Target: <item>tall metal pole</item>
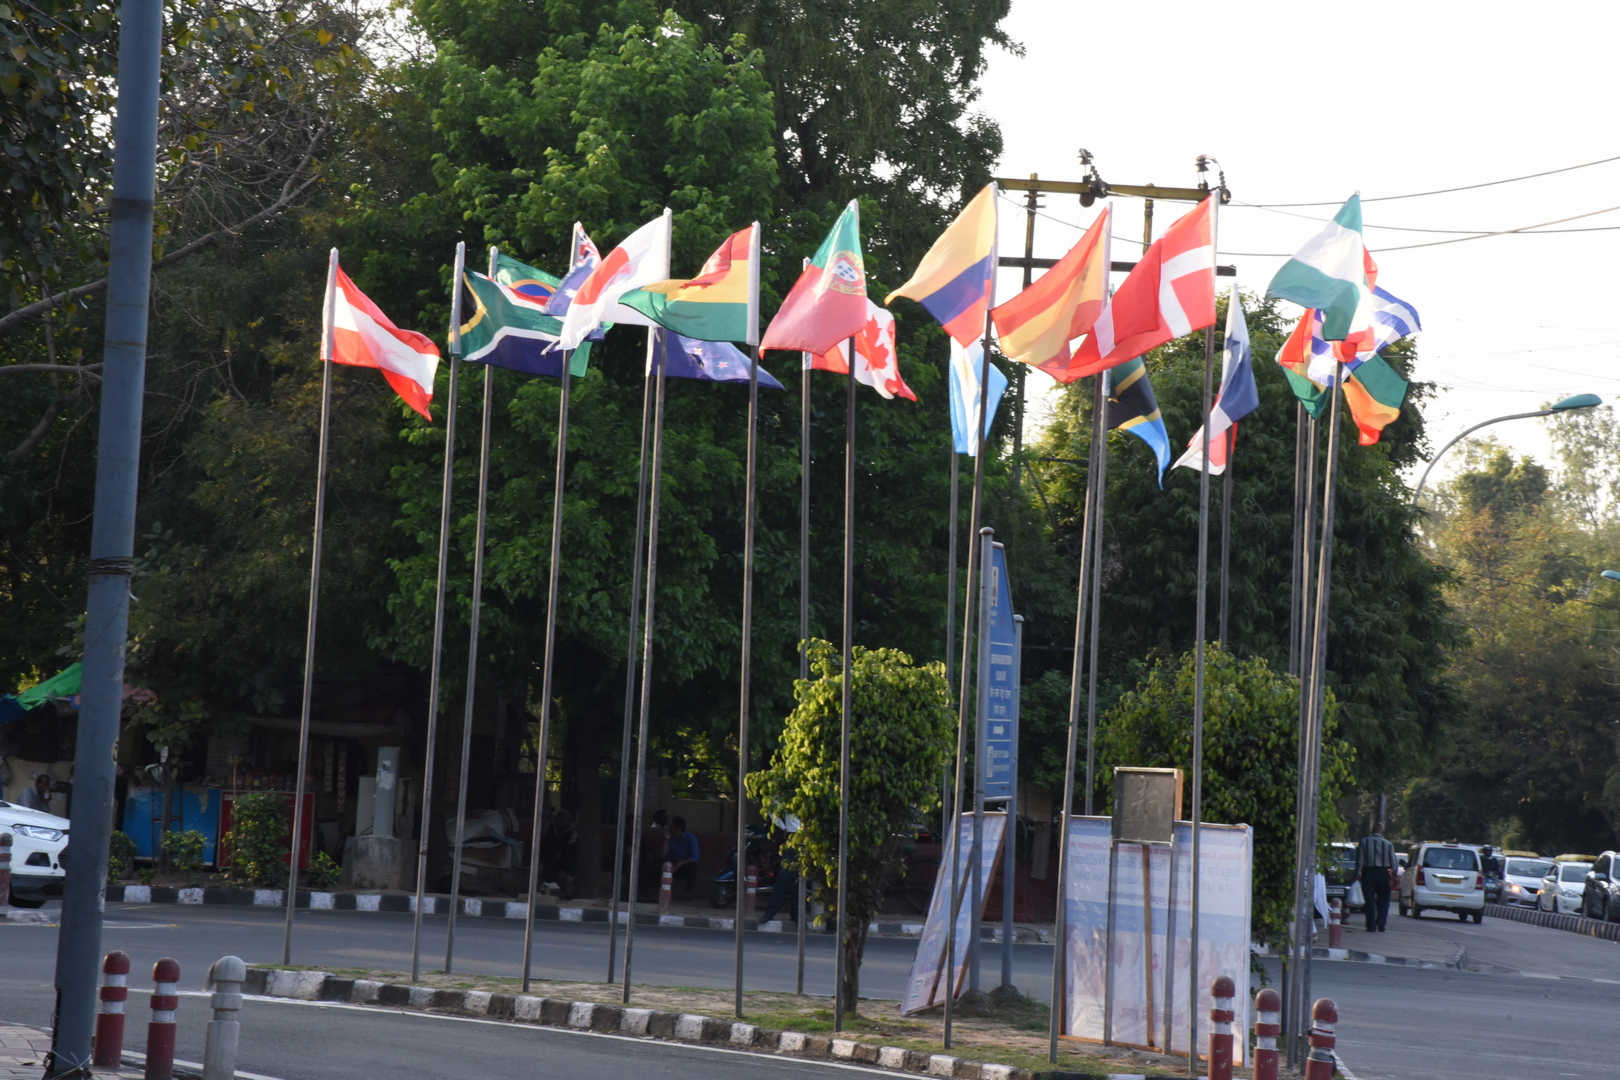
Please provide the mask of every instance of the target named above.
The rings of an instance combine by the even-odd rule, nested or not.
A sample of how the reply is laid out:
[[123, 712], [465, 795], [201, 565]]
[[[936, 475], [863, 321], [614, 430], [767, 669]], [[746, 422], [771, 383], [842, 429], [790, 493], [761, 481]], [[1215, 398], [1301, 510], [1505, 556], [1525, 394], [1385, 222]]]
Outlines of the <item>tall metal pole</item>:
[[1098, 709], [1102, 551], [1104, 544], [1108, 456], [1108, 425], [1106, 401], [1110, 395], [1112, 374], [1105, 371], [1096, 378], [1104, 404], [1094, 423], [1094, 443], [1093, 470], [1088, 475], [1088, 486], [1091, 490], [1093, 522], [1090, 537], [1090, 582], [1088, 590], [1089, 622], [1087, 685], [1086, 753], [1086, 788], [1084, 800], [1085, 811], [1088, 816], [1093, 812], [1095, 749]]
[[[1012, 956], [1015, 890], [1016, 844], [1018, 810], [1020, 749], [1021, 735], [1013, 740], [1011, 766], [1012, 792], [1008, 800], [1003, 864], [1002, 921], [1003, 937], [1001, 957], [1001, 987], [1013, 987]], [[1014, 657], [1011, 676], [1015, 707], [1014, 715], [1015, 730], [1019, 730], [1017, 705], [1021, 686], [1021, 665], [1024, 617], [1014, 614]]]
[[330, 251], [324, 321], [321, 422], [318, 441], [317, 484], [311, 558], [311, 579], [306, 630], [306, 650], [296, 769], [293, 827], [290, 843], [288, 888], [286, 888], [282, 964], [291, 965], [291, 943], [296, 894], [296, 874], [299, 863], [304, 789], [305, 785], [315, 663], [315, 649], [322, 549], [327, 469], [330, 399], [334, 344], [333, 315], [339, 252], [334, 248]]
[[[476, 514], [476, 527], [469, 630], [469, 643], [458, 778], [456, 822], [452, 856], [452, 876], [447, 925], [445, 973], [450, 974], [453, 969], [455, 931], [459, 904], [464, 834], [466, 825], [471, 739], [475, 702], [484, 556], [486, 544], [487, 500], [495, 365], [484, 364], [479, 477]], [[497, 250], [492, 246], [489, 253], [489, 277], [495, 277]], [[457, 353], [460, 349], [460, 325], [453, 320], [452, 337]], [[459, 278], [455, 287], [459, 290], [461, 285]]]
[[1299, 609], [1301, 589], [1301, 541], [1304, 491], [1305, 437], [1307, 414], [1302, 402], [1296, 401], [1296, 425], [1292, 546], [1291, 551], [1291, 567], [1289, 647], [1289, 674], [1297, 676], [1300, 672], [1299, 625]]
[[856, 393], [857, 340], [852, 336], [848, 341], [849, 359], [846, 392], [846, 422], [844, 520], [843, 599], [840, 757], [839, 779], [840, 789], [836, 896], [835, 1031], [842, 1031], [846, 1010], [859, 1005], [845, 1000], [845, 975], [848, 962], [846, 942], [848, 931], [847, 894], [849, 783], [853, 666], [852, 652], [853, 565]]
[[657, 368], [653, 436], [652, 474], [647, 543], [647, 577], [644, 601], [642, 656], [638, 735], [636, 745], [635, 786], [631, 859], [629, 869], [630, 881], [627, 889], [622, 1001], [629, 1004], [636, 908], [639, 879], [645, 788], [644, 776], [651, 701], [650, 687], [656, 591], [658, 529], [662, 485], [661, 481], [666, 371], [662, 360], [655, 360]]
[[[746, 801], [745, 783], [749, 761], [749, 722], [755, 528], [755, 497], [757, 466], [757, 427], [759, 378], [757, 312], [760, 224], [752, 223], [750, 260], [751, 278], [749, 293], [750, 317], [749, 413], [746, 440], [745, 514], [738, 737], [738, 764], [736, 794], [736, 814], [735, 941], [735, 985], [734, 1014], [742, 1018], [744, 931], [746, 904], [745, 876], [747, 872], [745, 819]], [[852, 349], [850, 366], [853, 372], [855, 358]]]
[[1230, 427], [1222, 435], [1225, 442], [1225, 461], [1222, 488], [1222, 518], [1220, 568], [1219, 621], [1219, 640], [1224, 648], [1231, 652], [1229, 633], [1230, 549], [1233, 485], [1235, 430]]
[[1208, 420], [1213, 400], [1213, 327], [1206, 327], [1203, 390], [1202, 467], [1200, 471], [1199, 532], [1197, 550], [1197, 591], [1195, 609], [1195, 669], [1193, 723], [1193, 765], [1191, 827], [1192, 832], [1188, 1003], [1189, 1007], [1189, 1074], [1196, 1075], [1198, 1059], [1197, 1027], [1200, 997], [1199, 969], [1200, 839], [1202, 780], [1205, 648], [1207, 608], [1208, 523], [1210, 430]]
[[411, 980], [414, 984], [420, 976], [420, 932], [424, 901], [430, 831], [432, 822], [432, 796], [441, 683], [442, 655], [448, 551], [453, 495], [453, 474], [455, 427], [461, 350], [458, 330], [460, 322], [461, 279], [465, 258], [465, 243], [457, 242], [454, 262], [451, 303], [451, 367], [445, 411], [446, 425], [441, 501], [441, 531], [438, 554], [434, 625], [430, 659], [430, 682], [415, 892], [413, 908]]
[[1296, 741], [1296, 838], [1295, 891], [1289, 961], [1286, 968], [1285, 1037], [1289, 1065], [1296, 1066], [1302, 1061], [1304, 1025], [1303, 975], [1310, 958], [1309, 913], [1313, 903], [1315, 853], [1307, 846], [1306, 816], [1310, 791], [1308, 762], [1311, 733], [1311, 638], [1309, 634], [1311, 606], [1311, 569], [1315, 530], [1315, 475], [1317, 421], [1306, 412], [1306, 433], [1303, 442], [1304, 469], [1300, 545], [1299, 635], [1298, 714]]
[[75, 791], [70, 820], [75, 858], [67, 876], [57, 947], [56, 970], [57, 1003], [51, 1065], [53, 1075], [88, 1074], [99, 970], [107, 852], [114, 810], [115, 756], [121, 708], [133, 551], [149, 305], [158, 90], [162, 35], [162, 4], [154, 0], [125, 0], [121, 8], [114, 176], [103, 358], [104, 364], [90, 556], [81, 705], [73, 770]]
[[626, 817], [632, 735], [632, 717], [635, 711], [637, 640], [641, 614], [642, 553], [645, 547], [648, 474], [648, 443], [654, 396], [653, 364], [654, 330], [647, 330], [647, 360], [645, 372], [638, 474], [635, 543], [632, 559], [627, 644], [627, 654], [615, 833], [613, 885], [609, 908], [608, 963], [606, 981], [610, 984], [615, 981], [616, 941], [620, 895], [623, 885], [626, 827], [633, 826], [639, 833], [641, 821], [628, 822]]
[[[984, 898], [985, 884], [983, 880], [983, 823], [984, 801], [983, 786], [986, 750], [986, 726], [984, 722], [988, 712], [988, 692], [990, 577], [989, 569], [994, 543], [994, 529], [982, 526], [978, 534], [980, 575], [978, 597], [977, 653], [974, 768], [973, 779], [973, 835], [969, 868], [971, 884], [969, 895], [968, 986], [970, 991], [978, 993], [980, 986], [981, 950], [980, 946], [979, 907]], [[954, 992], [954, 970], [951, 988]]]
[[560, 574], [560, 548], [566, 475], [568, 413], [570, 400], [572, 351], [563, 353], [560, 387], [552, 527], [541, 696], [541, 711], [536, 750], [535, 801], [531, 825], [530, 859], [524, 925], [523, 969], [522, 989], [526, 994], [530, 988], [534, 917], [539, 877], [546, 790], [546, 779], [555, 651], [556, 621]]
[[[810, 479], [811, 355], [805, 352], [801, 357], [801, 460], [799, 676], [800, 680], [809, 680], [808, 656], [805, 645], [809, 637], [809, 590], [810, 532], [809, 523]], [[801, 856], [797, 861], [795, 986], [798, 994], [804, 994], [806, 927], [807, 864]], [[803, 259], [804, 266], [808, 267], [809, 259]]]
[[[952, 440], [951, 455], [950, 484], [948, 502], [948, 541], [947, 596], [945, 631], [945, 675], [947, 686], [953, 684], [955, 671], [955, 616], [957, 565], [958, 561], [957, 542], [959, 499], [959, 457]], [[950, 769], [948, 765], [941, 772], [941, 840], [950, 835], [951, 823], [955, 812], [950, 784]]]

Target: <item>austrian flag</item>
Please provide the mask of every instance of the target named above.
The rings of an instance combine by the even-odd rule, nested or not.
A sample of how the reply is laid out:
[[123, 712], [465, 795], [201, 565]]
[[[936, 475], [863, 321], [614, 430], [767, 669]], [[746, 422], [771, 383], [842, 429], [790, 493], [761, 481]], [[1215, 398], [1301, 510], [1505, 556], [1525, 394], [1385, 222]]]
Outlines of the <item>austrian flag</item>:
[[431, 420], [429, 405], [440, 355], [437, 347], [426, 335], [397, 328], [369, 297], [360, 291], [337, 264], [334, 250], [328, 308], [325, 314], [321, 350], [322, 360], [380, 370], [389, 384], [412, 409]]

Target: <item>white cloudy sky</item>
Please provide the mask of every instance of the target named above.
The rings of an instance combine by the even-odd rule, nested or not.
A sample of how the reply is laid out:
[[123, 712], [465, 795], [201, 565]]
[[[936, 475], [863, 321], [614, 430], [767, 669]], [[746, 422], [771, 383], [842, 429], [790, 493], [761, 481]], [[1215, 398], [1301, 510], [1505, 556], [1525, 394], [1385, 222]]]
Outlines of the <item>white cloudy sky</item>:
[[[1006, 28], [1026, 55], [992, 54], [981, 105], [1000, 122], [1006, 146], [996, 175], [1080, 180], [1079, 147], [1091, 151], [1105, 180], [1193, 187], [1197, 154], [1213, 155], [1224, 168], [1234, 202], [1219, 217], [1220, 262], [1237, 264], [1240, 286], [1260, 293], [1284, 258], [1321, 226], [1296, 215], [1325, 219], [1354, 191], [1363, 194], [1367, 242], [1380, 266], [1380, 283], [1418, 308], [1423, 320], [1416, 377], [1440, 385], [1427, 415], [1434, 448], [1476, 421], [1587, 391], [1620, 403], [1620, 159], [1535, 179], [1414, 198], [1385, 198], [1497, 181], [1620, 156], [1620, 77], [1613, 59], [1620, 23], [1620, 3], [1531, 4], [1370, 1], [1351, 6], [1274, 2], [1099, 4], [1068, 0], [1014, 0]], [[1096, 213], [1071, 197], [1048, 196], [1036, 230], [1036, 255], [1061, 256]], [[1396, 251], [1401, 246], [1459, 239], [1456, 234], [1392, 229], [1500, 231], [1593, 213], [1552, 228], [1599, 230], [1495, 237]], [[1520, 452], [1547, 454], [1542, 424], [1532, 420], [1504, 424], [1490, 430]], [[1118, 199], [1116, 238], [1141, 237], [1141, 201]], [[1003, 202], [1002, 251], [1017, 252], [1023, 245], [1023, 214]], [[1243, 204], [1331, 202], [1279, 212]], [[1171, 205], [1155, 208], [1156, 232], [1175, 219]], [[1133, 258], [1139, 247], [1115, 240], [1115, 258]], [[1006, 271], [998, 295], [1017, 291], [1016, 272]]]

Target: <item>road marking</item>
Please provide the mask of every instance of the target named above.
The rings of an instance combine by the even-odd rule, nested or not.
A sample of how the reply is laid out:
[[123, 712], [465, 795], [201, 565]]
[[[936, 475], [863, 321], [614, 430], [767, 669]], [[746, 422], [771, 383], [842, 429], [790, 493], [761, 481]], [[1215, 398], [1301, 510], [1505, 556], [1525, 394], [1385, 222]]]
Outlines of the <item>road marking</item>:
[[[236, 1069], [233, 1075], [244, 1080], [279, 1080], [281, 1079], [240, 1069]], [[175, 1058], [173, 1064], [200, 1074], [204, 1069], [203, 1064]], [[146, 1055], [140, 1052], [131, 1050], [122, 1051], [122, 1057], [133, 1061], [144, 1066]]]
[[[893, 1071], [836, 1062], [832, 1062], [723, 1047], [652, 1039], [645, 1037], [595, 1032], [474, 1017], [462, 1017], [398, 1008], [380, 1007], [338, 1002], [323, 1002], [244, 994], [244, 1000], [274, 1004], [408, 1016], [416, 1018], [490, 1026], [540, 1033], [555, 1033], [587, 1038], [616, 1040], [645, 1045], [652, 1043], [665, 1047], [717, 1054], [766, 1059], [779, 1063], [785, 1060], [796, 1060], [815, 1067], [832, 1069], [864, 1075], [894, 1078]], [[208, 997], [212, 995], [201, 991], [181, 991], [182, 996]], [[251, 1080], [269, 1080], [238, 1070], [236, 1075]]]
[[175, 929], [179, 928], [179, 923], [145, 923], [104, 920], [104, 928], [135, 930], [144, 929]]

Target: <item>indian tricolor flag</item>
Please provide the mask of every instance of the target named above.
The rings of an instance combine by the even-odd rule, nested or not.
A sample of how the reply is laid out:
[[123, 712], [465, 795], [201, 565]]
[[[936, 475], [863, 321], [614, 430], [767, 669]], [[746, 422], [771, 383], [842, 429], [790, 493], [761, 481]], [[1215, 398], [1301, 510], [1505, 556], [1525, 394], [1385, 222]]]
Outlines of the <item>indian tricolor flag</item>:
[[733, 234], [708, 258], [697, 277], [653, 282], [621, 295], [618, 302], [651, 318], [657, 324], [690, 339], [708, 341], [736, 341], [755, 345], [758, 341], [758, 306], [759, 226], [757, 222]]
[[1371, 323], [1371, 297], [1367, 271], [1372, 268], [1363, 240], [1360, 195], [1352, 195], [1330, 223], [1279, 269], [1267, 289], [1267, 295], [1295, 302], [1303, 307], [1320, 309], [1323, 317], [1323, 338], [1329, 341], [1342, 341], [1351, 333]]
[[431, 339], [417, 332], [399, 329], [346, 275], [338, 264], [334, 248], [322, 339], [321, 360], [379, 369], [387, 381], [411, 408], [430, 420], [429, 406], [440, 353]]

